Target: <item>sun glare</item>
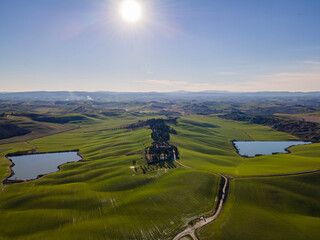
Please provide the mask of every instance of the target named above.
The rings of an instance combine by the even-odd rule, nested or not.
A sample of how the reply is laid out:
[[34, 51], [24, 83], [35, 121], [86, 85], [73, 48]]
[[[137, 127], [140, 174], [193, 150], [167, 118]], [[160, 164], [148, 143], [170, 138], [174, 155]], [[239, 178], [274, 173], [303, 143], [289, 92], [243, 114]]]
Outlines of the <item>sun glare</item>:
[[134, 22], [138, 21], [141, 17], [142, 11], [141, 5], [137, 1], [133, 0], [126, 0], [122, 3], [121, 8], [121, 15], [123, 19], [129, 22]]

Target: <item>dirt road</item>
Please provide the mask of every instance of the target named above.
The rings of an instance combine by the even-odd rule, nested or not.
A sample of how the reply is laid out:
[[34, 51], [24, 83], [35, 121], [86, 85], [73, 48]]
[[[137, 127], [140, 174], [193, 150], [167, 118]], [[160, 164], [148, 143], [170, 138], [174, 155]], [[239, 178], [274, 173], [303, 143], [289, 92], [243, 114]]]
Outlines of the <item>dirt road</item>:
[[175, 236], [173, 240], [179, 240], [181, 237], [189, 235], [190, 236], [195, 240], [199, 240], [198, 239], [195, 233], [196, 230], [213, 221], [218, 217], [221, 212], [222, 209], [226, 199], [226, 194], [228, 191], [227, 187], [229, 186], [229, 179], [225, 176], [223, 174], [217, 173], [218, 174], [224, 179], [224, 184], [220, 194], [218, 194], [222, 197], [219, 200], [218, 207], [214, 215], [204, 220], [203, 218], [192, 226], [187, 227], [186, 229], [177, 235]]
[[[230, 181], [234, 178], [254, 178], [271, 177], [275, 177], [288, 176], [306, 174], [310, 173], [319, 172], [320, 170], [320, 169], [316, 169], [314, 170], [310, 170], [298, 172], [280, 174], [264, 175], [260, 175], [238, 176], [230, 176], [226, 177], [226, 176], [220, 173], [215, 173], [221, 176], [224, 180], [224, 184], [220, 194], [219, 195], [220, 197], [217, 210], [216, 211], [213, 216], [210, 217], [205, 219], [206, 220], [202, 219], [197, 222], [192, 226], [189, 226], [184, 230], [178, 234], [172, 239], [174, 240], [178, 240], [183, 237], [185, 236], [189, 236], [194, 240], [198, 240], [198, 239], [195, 233], [196, 230], [215, 220], [220, 214], [222, 210], [226, 200], [226, 194], [230, 189]], [[178, 165], [191, 169], [191, 167], [186, 166], [178, 161], [177, 161], [175, 157], [174, 156], [174, 160]]]

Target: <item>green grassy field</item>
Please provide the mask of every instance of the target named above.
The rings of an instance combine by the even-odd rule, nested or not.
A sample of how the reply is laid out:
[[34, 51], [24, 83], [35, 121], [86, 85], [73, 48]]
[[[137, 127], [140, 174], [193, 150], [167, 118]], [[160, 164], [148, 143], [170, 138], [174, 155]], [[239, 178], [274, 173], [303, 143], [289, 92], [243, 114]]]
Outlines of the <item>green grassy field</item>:
[[198, 233], [201, 239], [207, 239], [228, 240], [232, 239], [237, 240], [254, 240], [258, 239], [265, 240], [276, 240], [280, 239], [284, 240], [309, 239], [319, 239], [320, 229], [320, 190], [319, 192], [320, 177], [319, 173], [308, 174], [295, 176], [283, 177], [244, 179], [238, 179], [232, 180], [231, 191], [229, 198], [222, 213], [216, 222], [211, 223], [203, 228]]
[[252, 158], [245, 158], [238, 155], [232, 143], [232, 140], [257, 140], [264, 141], [297, 140], [297, 138], [289, 134], [276, 131], [264, 126], [242, 122], [221, 119], [216, 117], [198, 116], [185, 117], [179, 120], [177, 126], [172, 126], [177, 130], [178, 134], [172, 136], [172, 143], [178, 147], [181, 155], [181, 162], [193, 168], [233, 175], [253, 175], [283, 173], [295, 172], [320, 168], [320, 163], [319, 159], [320, 153], [320, 144], [314, 144], [302, 146], [295, 146], [290, 148], [291, 154], [278, 154], [270, 156], [263, 156]]
[[[71, 150], [78, 149], [85, 161], [63, 165], [60, 172], [53, 173], [35, 181], [7, 186], [0, 194], [0, 238], [15, 239], [172, 239], [190, 221], [215, 208], [220, 178], [215, 172], [233, 175], [246, 175], [286, 173], [320, 168], [319, 156], [320, 152], [319, 144], [296, 146], [290, 149], [293, 153], [251, 158], [244, 158], [238, 155], [232, 144], [231, 140], [297, 140], [292, 135], [275, 131], [267, 127], [241, 122], [225, 120], [212, 116], [190, 116], [179, 119], [177, 125], [170, 125], [179, 133], [171, 136], [171, 142], [178, 147], [180, 154], [180, 161], [193, 169], [179, 167], [168, 169], [163, 168], [151, 170], [144, 174], [140, 171], [136, 172], [129, 168], [135, 160], [138, 166], [146, 164], [141, 151], [152, 142], [150, 129], [144, 128], [132, 131], [120, 127], [140, 120], [157, 117], [155, 114], [137, 116], [126, 113], [118, 116], [108, 116], [101, 114], [86, 116], [86, 120], [68, 126], [81, 126], [75, 130], [27, 141], [0, 145], [0, 175], [3, 180], [8, 175], [10, 162], [4, 157], [6, 153], [35, 148], [40, 152]], [[227, 207], [223, 212], [224, 219], [229, 217], [236, 210], [232, 207], [236, 202], [231, 200], [239, 195], [238, 191], [249, 192], [251, 185], [257, 190], [258, 185], [252, 184], [237, 190], [239, 184], [248, 180], [238, 179], [232, 183], [232, 190]], [[210, 239], [216, 232], [214, 223], [200, 232], [203, 239]], [[286, 178], [276, 178], [274, 184], [285, 184], [276, 180]], [[315, 189], [310, 187], [305, 190], [311, 192]], [[259, 225], [255, 225], [255, 231], [259, 231]], [[257, 208], [257, 215], [263, 207]], [[287, 202], [292, 198], [288, 193]], [[283, 194], [287, 193], [283, 187]], [[233, 216], [238, 217], [237, 212]], [[319, 222], [315, 219], [314, 224]]]
[[[1, 145], [2, 157], [5, 153], [20, 150], [25, 150], [37, 146], [39, 152], [76, 149], [80, 149], [80, 153], [86, 161], [63, 165], [61, 171], [46, 176], [39, 180], [7, 186], [0, 195], [0, 236], [16, 239], [170, 239], [189, 221], [200, 214], [212, 210], [215, 204], [214, 199], [217, 193], [220, 178], [216, 175], [196, 170], [189, 170], [181, 168], [169, 169], [159, 169], [142, 174], [142, 172], [135, 172], [130, 168], [134, 159], [138, 164], [145, 164], [141, 154], [126, 156], [140, 150], [151, 143], [150, 130], [142, 129], [135, 131], [128, 131], [124, 129], [112, 129], [117, 125], [127, 123], [133, 119], [121, 120], [99, 120], [94, 124], [85, 125], [81, 128], [68, 132], [34, 140], [26, 143]], [[2, 176], [8, 173], [8, 161], [2, 158], [1, 163]]]

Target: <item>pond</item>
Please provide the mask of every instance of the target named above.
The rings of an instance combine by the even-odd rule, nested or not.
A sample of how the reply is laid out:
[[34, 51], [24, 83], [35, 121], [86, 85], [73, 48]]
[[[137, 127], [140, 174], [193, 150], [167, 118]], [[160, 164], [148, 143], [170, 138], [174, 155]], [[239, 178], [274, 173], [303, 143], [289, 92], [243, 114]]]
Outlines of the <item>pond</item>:
[[291, 146], [311, 144], [311, 142], [293, 141], [233, 141], [234, 145], [238, 151], [238, 153], [242, 156], [253, 157], [259, 155], [271, 155], [275, 153], [290, 153], [286, 149]]
[[11, 168], [14, 173], [8, 180], [25, 180], [36, 179], [40, 175], [42, 175], [58, 171], [58, 166], [59, 166], [65, 163], [78, 161], [82, 158], [77, 154], [74, 150], [73, 152], [59, 152], [55, 153], [35, 154], [24, 155], [11, 157], [8, 157], [15, 165]]

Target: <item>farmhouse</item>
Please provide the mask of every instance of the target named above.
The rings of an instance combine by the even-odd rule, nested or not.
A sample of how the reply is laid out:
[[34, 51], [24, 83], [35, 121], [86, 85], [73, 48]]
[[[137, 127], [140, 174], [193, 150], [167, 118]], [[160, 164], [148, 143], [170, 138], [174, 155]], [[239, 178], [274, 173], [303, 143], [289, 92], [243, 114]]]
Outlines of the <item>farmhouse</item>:
[[149, 147], [146, 150], [146, 159], [148, 163], [153, 163], [163, 161], [173, 161], [175, 158], [176, 147], [166, 142], [162, 142], [164, 143], [154, 143]]

